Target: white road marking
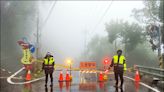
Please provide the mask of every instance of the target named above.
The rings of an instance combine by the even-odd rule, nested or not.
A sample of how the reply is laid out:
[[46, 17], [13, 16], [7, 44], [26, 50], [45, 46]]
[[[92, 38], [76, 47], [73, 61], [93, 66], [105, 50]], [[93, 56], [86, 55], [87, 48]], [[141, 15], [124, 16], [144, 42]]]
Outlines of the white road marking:
[[[142, 82], [140, 82], [138, 83], [146, 87], [147, 88], [148, 88], [154, 91], [155, 92], [160, 92], [160, 91], [146, 84]], [[125, 78], [135, 81], [134, 79], [127, 76], [124, 76]]]
[[[22, 79], [24, 78], [16, 77], [11, 78], [14, 79]], [[0, 79], [7, 79], [9, 77], [0, 77]]]
[[[18, 82], [16, 83], [11, 81], [12, 77], [13, 79], [14, 77], [15, 76], [26, 68], [23, 67], [22, 68], [9, 77], [7, 78], [7, 82], [11, 84], [25, 84], [30, 83], [43, 79], [45, 77], [38, 78], [30, 81], [22, 82]], [[138, 83], [156, 92], [160, 92], [160, 91], [142, 82], [140, 82]], [[135, 81], [134, 79], [127, 76], [124, 76], [125, 78]]]
[[[6, 71], [5, 69], [1, 69], [2, 71]], [[12, 72], [8, 71], [7, 71], [9, 74]]]
[[12, 74], [10, 73], [12, 72], [8, 71], [9, 74]]
[[4, 79], [8, 77], [0, 77], [0, 79]]
[[2, 69], [2, 71], [7, 71], [4, 69]]
[[24, 67], [22, 68], [9, 77], [7, 78], [7, 82], [11, 84], [25, 84], [30, 83], [43, 79], [45, 77], [38, 78], [30, 81], [22, 82], [18, 82], [16, 83], [11, 81], [12, 78], [25, 69]]

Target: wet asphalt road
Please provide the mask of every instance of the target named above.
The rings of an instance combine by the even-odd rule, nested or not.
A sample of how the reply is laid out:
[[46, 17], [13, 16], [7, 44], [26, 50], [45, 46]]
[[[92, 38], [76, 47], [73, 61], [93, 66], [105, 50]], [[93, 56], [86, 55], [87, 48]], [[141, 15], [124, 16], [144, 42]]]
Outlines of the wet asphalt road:
[[[72, 72], [73, 80], [72, 82], [58, 82], [59, 72], [54, 72], [54, 83], [52, 87], [51, 88], [49, 83], [46, 88], [44, 82], [46, 80], [42, 79], [42, 80], [32, 83], [23, 85], [12, 85], [8, 83], [7, 82], [5, 78], [1, 78], [1, 92], [153, 92], [153, 91], [128, 79], [124, 78], [125, 80], [123, 89], [113, 87], [114, 83], [114, 80], [113, 75], [109, 75], [108, 78], [109, 78], [108, 81], [104, 82], [98, 82], [96, 79], [98, 78], [94, 75], [96, 74], [86, 74], [80, 75], [80, 74], [77, 70], [76, 72]], [[63, 73], [65, 79], [65, 74], [63, 71]], [[6, 76], [8, 76], [7, 74]], [[2, 76], [2, 73], [1, 74]]]
[[[36, 91], [41, 92], [154, 92], [149, 89], [134, 82], [128, 79], [124, 78], [125, 80], [124, 86], [123, 89], [117, 88], [116, 88], [113, 86], [115, 82], [114, 81], [113, 75], [109, 75], [110, 77], [108, 81], [104, 82], [98, 82], [94, 76], [93, 74], [92, 79], [91, 79], [90, 75], [89, 78], [87, 73], [85, 78], [84, 76], [81, 80], [81, 78], [79, 72], [74, 72], [72, 76], [73, 76], [73, 80], [70, 84], [70, 82], [58, 82], [58, 77], [55, 76], [56, 80], [55, 78], [53, 87], [50, 87], [49, 84], [46, 88], [44, 85], [44, 80], [37, 82], [33, 84], [32, 83], [33, 87], [32, 92], [38, 92]], [[55, 74], [58, 75], [58, 74], [59, 73]]]
[[[45, 87], [44, 80], [44, 79], [41, 80], [33, 83], [21, 85], [12, 85], [8, 83], [7, 82], [5, 78], [1, 78], [1, 92], [154, 92], [149, 89], [134, 82], [128, 79], [124, 78], [125, 80], [123, 89], [117, 88], [114, 87], [114, 80], [113, 75], [109, 75], [108, 80], [109, 81], [103, 82], [98, 82], [95, 74], [81, 74], [77, 71], [72, 72], [73, 80], [72, 82], [58, 82], [59, 72], [57, 71], [55, 72], [54, 73], [54, 83], [52, 87], [51, 88], [49, 83], [47, 87]], [[9, 76], [9, 74], [4, 74], [6, 73], [1, 72], [1, 75]], [[63, 72], [63, 75], [65, 79], [65, 72]]]

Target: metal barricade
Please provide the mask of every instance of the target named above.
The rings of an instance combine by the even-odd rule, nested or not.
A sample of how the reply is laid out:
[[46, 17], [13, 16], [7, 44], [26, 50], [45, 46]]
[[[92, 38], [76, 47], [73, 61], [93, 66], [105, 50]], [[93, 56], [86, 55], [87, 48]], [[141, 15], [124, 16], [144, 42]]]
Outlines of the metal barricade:
[[159, 78], [159, 79], [164, 81], [164, 69], [157, 68], [149, 67], [144, 66], [136, 65], [136, 68], [140, 71], [138, 72], [142, 73], [146, 75], [149, 75], [153, 77]]

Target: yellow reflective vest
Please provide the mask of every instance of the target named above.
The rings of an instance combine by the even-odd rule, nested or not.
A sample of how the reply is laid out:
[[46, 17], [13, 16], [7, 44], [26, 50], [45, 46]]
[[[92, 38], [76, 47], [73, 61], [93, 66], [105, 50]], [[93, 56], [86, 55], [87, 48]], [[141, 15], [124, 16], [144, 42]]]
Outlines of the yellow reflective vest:
[[53, 65], [54, 61], [54, 59], [55, 58], [52, 57], [44, 59], [44, 65]]
[[124, 56], [122, 55], [120, 56], [119, 61], [118, 63], [118, 55], [114, 55], [116, 56], [113, 56], [113, 61], [114, 65], [120, 64], [118, 65], [123, 65], [124, 68], [122, 69], [127, 70], [126, 64], [125, 60], [126, 60]]

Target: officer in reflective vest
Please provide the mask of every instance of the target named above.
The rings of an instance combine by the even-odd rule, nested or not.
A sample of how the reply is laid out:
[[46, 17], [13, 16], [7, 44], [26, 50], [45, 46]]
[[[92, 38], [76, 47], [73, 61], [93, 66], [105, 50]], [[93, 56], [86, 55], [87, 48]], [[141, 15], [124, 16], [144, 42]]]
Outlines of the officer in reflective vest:
[[118, 87], [118, 77], [120, 77], [121, 83], [119, 87], [122, 88], [124, 80], [123, 77], [124, 71], [126, 71], [127, 70], [126, 65], [125, 58], [122, 54], [122, 50], [118, 50], [117, 53], [117, 55], [114, 55], [110, 66], [109, 68], [109, 70], [111, 66], [112, 68], [114, 65], [114, 73], [116, 82], [115, 87]]
[[48, 52], [44, 58], [44, 62], [43, 63], [42, 68], [45, 72], [45, 86], [47, 86], [48, 79], [48, 75], [50, 75], [51, 83], [50, 87], [51, 86], [53, 86], [53, 78], [54, 66], [55, 64], [53, 56]]

